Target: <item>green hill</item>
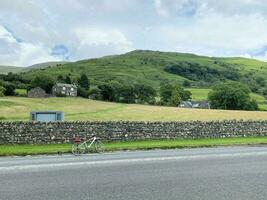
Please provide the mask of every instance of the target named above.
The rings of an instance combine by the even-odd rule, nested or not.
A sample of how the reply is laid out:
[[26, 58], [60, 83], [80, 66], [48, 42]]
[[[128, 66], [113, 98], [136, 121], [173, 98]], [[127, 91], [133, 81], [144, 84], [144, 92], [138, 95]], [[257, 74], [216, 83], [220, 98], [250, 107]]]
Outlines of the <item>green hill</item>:
[[265, 62], [252, 59], [242, 58], [221, 58], [201, 56], [189, 54], [170, 52], [147, 51], [143, 50], [136, 50], [125, 54], [86, 60], [83, 60], [54, 67], [42, 69], [36, 69], [23, 73], [24, 78], [31, 79], [38, 74], [49, 74], [55, 78], [59, 75], [67, 76], [68, 74], [76, 82], [81, 73], [86, 73], [90, 79], [92, 85], [97, 85], [100, 83], [115, 80], [122, 83], [127, 83], [131, 84], [136, 83], [142, 83], [147, 84], [155, 88], [159, 88], [160, 84], [165, 81], [182, 83], [185, 80], [189, 80], [193, 86], [209, 88], [217, 81], [224, 80], [231, 80], [241, 82], [246, 84], [251, 88], [253, 92], [261, 93], [266, 86], [267, 72], [267, 63]]
[[40, 63], [29, 66], [23, 69], [25, 70], [25, 71], [37, 69], [41, 69], [49, 67], [53, 67], [61, 65], [68, 63], [69, 62], [61, 61], [55, 61], [53, 62], [48, 62]]
[[36, 69], [43, 69], [49, 67], [53, 67], [61, 65], [68, 63], [69, 62], [59, 61], [57, 62], [48, 62], [35, 64], [27, 67], [23, 67], [9, 66], [0, 66], [0, 74], [8, 74], [9, 72], [16, 73], [20, 72], [24, 72]]

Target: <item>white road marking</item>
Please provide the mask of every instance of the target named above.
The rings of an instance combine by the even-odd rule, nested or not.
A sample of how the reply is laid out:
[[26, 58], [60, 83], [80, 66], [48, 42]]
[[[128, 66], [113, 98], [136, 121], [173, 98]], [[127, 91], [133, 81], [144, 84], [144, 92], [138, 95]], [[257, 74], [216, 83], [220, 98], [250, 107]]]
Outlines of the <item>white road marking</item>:
[[263, 152], [259, 152], [237, 153], [231, 153], [219, 154], [197, 155], [175, 156], [160, 157], [142, 158], [121, 159], [111, 160], [86, 161], [76, 162], [55, 163], [39, 164], [22, 165], [10, 166], [0, 167], [0, 172], [19, 170], [37, 169], [52, 168], [68, 167], [75, 166], [79, 166], [88, 165], [86, 166], [95, 165], [116, 164], [122, 164], [144, 162], [162, 161], [183, 160], [203, 159], [212, 158], [227, 158], [238, 157], [259, 156], [267, 156], [267, 151]]

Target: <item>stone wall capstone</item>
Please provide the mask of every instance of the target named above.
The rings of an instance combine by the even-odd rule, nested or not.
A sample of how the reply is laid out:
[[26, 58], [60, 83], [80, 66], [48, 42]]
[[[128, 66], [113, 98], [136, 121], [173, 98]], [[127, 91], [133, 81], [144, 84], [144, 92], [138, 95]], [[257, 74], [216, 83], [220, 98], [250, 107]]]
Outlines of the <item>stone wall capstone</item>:
[[178, 122], [145, 122], [123, 121], [107, 121], [103, 122], [91, 121], [80, 121], [74, 122], [70, 121], [60, 122], [10, 122], [0, 121], [0, 144], [39, 144], [62, 143], [71, 143], [74, 136], [80, 136], [83, 138], [89, 138], [93, 135], [97, 135], [105, 140], [112, 141], [125, 141], [134, 140], [157, 139], [186, 139], [209, 138], [243, 137], [267, 136], [267, 121], [214, 121], [206, 122], [200, 121]]

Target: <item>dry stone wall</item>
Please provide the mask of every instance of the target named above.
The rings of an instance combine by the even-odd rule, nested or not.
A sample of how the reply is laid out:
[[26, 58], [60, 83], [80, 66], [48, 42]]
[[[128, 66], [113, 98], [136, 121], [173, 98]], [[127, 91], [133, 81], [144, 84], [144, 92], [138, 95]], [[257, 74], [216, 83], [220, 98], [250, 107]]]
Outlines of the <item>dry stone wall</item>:
[[181, 122], [132, 122], [134, 121], [100, 122], [89, 121], [83, 122], [51, 122], [47, 123], [37, 122], [6, 122], [2, 121], [0, 124], [0, 144], [39, 144], [62, 143], [71, 143], [73, 136], [80, 136], [83, 138], [88, 138], [94, 135], [96, 135], [106, 140], [111, 141], [139, 140], [152, 139], [179, 139], [214, 138], [237, 137], [267, 136], [267, 121], [219, 121], [203, 122], [199, 121]]

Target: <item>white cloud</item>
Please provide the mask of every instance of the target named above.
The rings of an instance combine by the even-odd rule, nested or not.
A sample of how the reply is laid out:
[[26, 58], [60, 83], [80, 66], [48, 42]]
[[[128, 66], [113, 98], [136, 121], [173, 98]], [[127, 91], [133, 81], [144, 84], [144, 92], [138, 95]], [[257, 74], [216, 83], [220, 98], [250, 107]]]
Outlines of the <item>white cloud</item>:
[[[73, 61], [83, 59], [127, 52], [133, 49], [149, 49], [171, 51], [189, 52], [213, 56], [235, 56], [239, 55], [250, 56], [262, 59], [267, 58], [265, 51], [267, 44], [267, 7], [266, 0], [222, 0], [218, 1], [212, 0], [157, 0], [151, 1], [133, 0], [31, 0], [0, 0], [0, 64], [27, 66], [35, 62], [53, 60], [59, 58]], [[60, 55], [59, 47], [64, 47], [65, 54]]]
[[116, 29], [110, 29], [106, 30], [103, 28], [98, 28], [93, 27], [89, 28], [77, 28], [74, 32], [75, 35], [78, 42], [77, 43], [77, 47], [76, 51], [84, 55], [79, 57], [87, 58], [96, 56], [97, 57], [102, 56], [104, 51], [106, 55], [108, 53], [114, 54], [119, 53], [123, 53], [132, 50], [132, 44], [120, 30]]
[[218, 1], [212, 0], [154, 0], [154, 4], [157, 12], [160, 16], [171, 16], [187, 14], [201, 14], [205, 15], [207, 13], [211, 12], [215, 12], [219, 14], [230, 15], [239, 15], [258, 14], [267, 15], [266, 11], [267, 7], [266, 0], [222, 0]]
[[54, 57], [50, 56], [49, 49], [46, 49], [43, 45], [33, 44], [21, 41], [19, 41], [6, 29], [2, 26], [0, 26], [0, 56], [1, 64], [4, 65], [9, 65], [26, 66], [42, 62], [52, 61], [59, 60]]
[[196, 8], [198, 4], [197, 1], [189, 0], [156, 0], [154, 1], [156, 10], [158, 14], [159, 15], [165, 17], [169, 17], [172, 15], [190, 15], [194, 14]]
[[201, 18], [195, 21], [193, 26], [189, 25], [179, 26], [181, 27], [171, 26], [166, 26], [160, 27], [161, 33], [167, 37], [171, 42], [175, 41], [177, 45], [181, 44], [185, 44], [188, 46], [193, 46], [197, 45], [209, 48], [223, 50], [228, 50], [233, 52], [244, 51], [248, 51], [254, 48], [260, 48], [263, 44], [267, 44], [267, 21], [262, 17], [258, 15], [252, 15], [244, 17], [234, 16], [230, 18], [226, 18], [220, 15], [211, 14], [203, 18]]

